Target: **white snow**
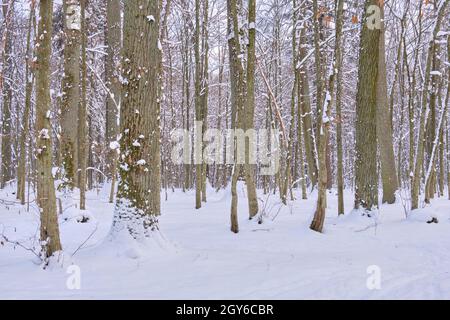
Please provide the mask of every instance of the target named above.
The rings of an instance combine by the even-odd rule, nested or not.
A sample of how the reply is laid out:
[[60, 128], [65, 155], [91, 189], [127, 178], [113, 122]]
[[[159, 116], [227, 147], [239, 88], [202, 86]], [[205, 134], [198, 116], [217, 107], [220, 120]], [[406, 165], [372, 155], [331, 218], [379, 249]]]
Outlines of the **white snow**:
[[431, 70], [430, 75], [435, 76], [440, 76], [443, 74], [439, 71], [432, 71]]
[[134, 141], [133, 141], [132, 145], [135, 147], [139, 147], [142, 145], [136, 140]]
[[[328, 194], [329, 200], [324, 234], [312, 232], [309, 227], [314, 210], [316, 194], [309, 195], [310, 200], [302, 201], [298, 190], [294, 192], [298, 200], [283, 207], [278, 196], [260, 194], [261, 206], [266, 212], [263, 224], [248, 220], [245, 184], [238, 184], [240, 233], [236, 235], [229, 231], [230, 190], [217, 192], [208, 187], [208, 201], [201, 210], [194, 210], [194, 191], [169, 193], [167, 202], [162, 193], [162, 215], [159, 220], [161, 232], [144, 243], [130, 243], [117, 238], [113, 243], [108, 237], [115, 205], [108, 203], [109, 187], [87, 193], [88, 211], [82, 212], [63, 202], [64, 212], [59, 219], [64, 261], [45, 270], [39, 266], [32, 252], [3, 241], [0, 247], [0, 299], [94, 299], [141, 298], [166, 299], [323, 299], [450, 299], [450, 201], [445, 198], [435, 199], [431, 206], [418, 210], [406, 217], [401, 201], [393, 205], [383, 205], [378, 214], [370, 218], [351, 211], [354, 195], [350, 190], [345, 193], [346, 216], [337, 218], [337, 199], [334, 191]], [[15, 205], [14, 187], [7, 187], [0, 196], [0, 233], [28, 248], [38, 245], [39, 215], [34, 202], [30, 207], [30, 212], [26, 212], [26, 206]], [[380, 290], [370, 290], [367, 285], [374, 269], [380, 271]], [[79, 290], [69, 285], [73, 271], [79, 271]], [[433, 217], [437, 218], [439, 223], [427, 223]], [[78, 195], [74, 194], [72, 203], [77, 203]]]
[[77, 4], [70, 4], [67, 8], [66, 14], [67, 28], [70, 30], [75, 30], [80, 31], [81, 29], [81, 7]]
[[120, 145], [118, 141], [114, 141], [110, 142], [109, 148], [112, 150], [115, 150], [120, 148]]
[[49, 130], [45, 128], [43, 128], [39, 133], [39, 137], [44, 140], [48, 140], [50, 139]]

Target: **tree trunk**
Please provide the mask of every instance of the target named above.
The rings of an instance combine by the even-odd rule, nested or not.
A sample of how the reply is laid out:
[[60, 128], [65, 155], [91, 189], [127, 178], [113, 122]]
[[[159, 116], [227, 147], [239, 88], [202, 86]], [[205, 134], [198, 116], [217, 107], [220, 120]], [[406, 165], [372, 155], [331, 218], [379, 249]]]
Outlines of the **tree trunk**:
[[427, 126], [426, 120], [428, 119], [429, 107], [428, 102], [429, 90], [428, 88], [430, 84], [432, 62], [434, 58], [436, 50], [436, 42], [437, 36], [448, 5], [450, 1], [446, 1], [440, 8], [437, 18], [433, 33], [433, 38], [429, 45], [427, 61], [425, 73], [425, 78], [423, 86], [422, 101], [419, 126], [419, 132], [418, 136], [416, 157], [413, 180], [411, 191], [411, 209], [414, 210], [419, 208], [419, 197], [421, 173], [423, 168], [424, 158], [425, 134], [425, 129]]
[[[330, 73], [328, 83], [328, 87], [323, 104], [321, 123], [321, 128], [320, 132], [321, 136], [319, 140], [319, 172], [318, 197], [315, 214], [310, 227], [313, 231], [322, 232], [325, 219], [327, 203], [327, 194], [328, 172], [327, 161], [326, 157], [330, 126], [331, 122], [331, 110], [333, 102], [334, 89], [336, 77], [336, 74], [339, 73], [341, 57], [340, 45], [335, 46], [334, 60], [330, 69]], [[336, 36], [337, 44], [339, 43], [342, 35], [342, 30], [343, 22], [342, 18], [343, 10], [343, 0], [339, 0], [337, 12], [336, 25]]]
[[3, 6], [4, 26], [2, 42], [2, 51], [0, 77], [0, 88], [2, 92], [2, 97], [3, 103], [2, 108], [1, 131], [1, 146], [0, 189], [3, 189], [12, 179], [13, 164], [12, 161], [12, 98], [11, 78], [12, 74], [12, 49], [11, 24], [13, 17], [14, 0], [3, 0], [2, 2]]
[[105, 39], [107, 56], [106, 54], [105, 72], [106, 82], [109, 92], [106, 99], [106, 146], [108, 151], [107, 164], [111, 178], [111, 186], [109, 202], [113, 204], [117, 175], [117, 150], [110, 149], [110, 144], [117, 140], [118, 130], [118, 116], [120, 103], [121, 89], [121, 85], [119, 79], [119, 65], [121, 45], [121, 9], [120, 0], [107, 0], [106, 5], [106, 25]]
[[356, 159], [355, 168], [356, 182], [355, 209], [359, 209], [360, 206], [369, 211], [378, 206], [378, 188], [377, 147], [377, 125], [376, 121], [377, 113], [377, 81], [378, 75], [380, 30], [376, 28], [370, 31], [366, 20], [369, 14], [368, 11], [369, 6], [378, 4], [378, 0], [366, 0], [360, 40], [360, 51], [356, 106]]
[[[202, 63], [201, 102], [201, 110], [203, 126], [202, 127], [202, 135], [204, 135], [207, 129], [208, 108], [209, 84], [208, 85], [209, 77], [209, 45], [208, 41], [209, 33], [209, 24], [208, 20], [209, 8], [209, 0], [204, 0], [203, 11], [202, 40]], [[207, 202], [206, 191], [207, 179], [208, 171], [208, 167], [205, 161], [203, 161], [202, 168], [202, 190], [201, 194], [202, 202]], [[205, 149], [205, 144], [202, 144], [202, 154]]]
[[150, 236], [151, 232], [158, 229], [158, 222], [157, 217], [160, 213], [160, 177], [161, 169], [160, 146], [160, 109], [158, 95], [160, 88], [160, 57], [161, 53], [159, 46], [160, 1], [143, 2], [133, 1], [126, 1], [124, 17], [123, 76], [126, 80], [123, 86], [122, 95], [122, 104], [120, 112], [120, 131], [122, 135], [120, 142], [119, 171], [120, 177], [111, 232], [113, 236], [122, 231], [126, 232], [136, 239], [140, 239]]
[[50, 67], [52, 28], [53, 0], [40, 0], [40, 17], [37, 38], [37, 61], [36, 84], [36, 148], [37, 170], [37, 203], [39, 207], [41, 220], [40, 233], [40, 238], [42, 245], [42, 252], [45, 258], [51, 257], [54, 253], [62, 249], [60, 241], [55, 192], [54, 181], [52, 174], [52, 147], [50, 113], [49, 107], [51, 106], [50, 91]]
[[[386, 62], [385, 43], [385, 29], [383, 19], [382, 21], [379, 42], [379, 55], [378, 68], [377, 91], [377, 136], [379, 147], [381, 167], [381, 172], [383, 191], [383, 203], [393, 204], [395, 201], [395, 194], [398, 188], [398, 182], [395, 164], [392, 130], [392, 121], [388, 103], [387, 92]], [[382, 19], [384, 18], [384, 4], [380, 7]]]
[[30, 15], [28, 25], [26, 50], [25, 73], [25, 104], [22, 123], [22, 132], [20, 138], [20, 151], [17, 176], [18, 180], [17, 185], [17, 198], [23, 206], [25, 203], [26, 168], [27, 139], [30, 139], [29, 132], [29, 122], [31, 106], [32, 91], [34, 79], [34, 74], [30, 67], [33, 54], [31, 50], [31, 34], [33, 26], [33, 21], [35, 18], [35, 2], [33, 1], [30, 6]]
[[203, 162], [202, 158], [203, 144], [203, 122], [201, 90], [202, 88], [202, 75], [203, 77], [201, 58], [202, 60], [200, 42], [200, 0], [195, 0], [195, 40], [194, 44], [195, 58], [195, 116], [196, 120], [195, 133], [196, 146], [195, 155], [196, 187], [196, 195], [195, 208], [200, 209], [202, 205]]
[[[305, 65], [297, 66], [300, 74], [299, 83], [301, 90], [301, 94], [299, 97], [301, 105], [303, 124], [305, 151], [308, 168], [308, 174], [313, 188], [317, 183], [318, 172], [315, 149], [315, 135], [313, 125], [309, 85], [308, 70]], [[299, 52], [299, 60], [302, 61], [306, 58], [307, 54], [304, 44], [306, 43], [305, 34], [305, 29], [302, 29], [300, 33]]]
[[[299, 177], [301, 186], [302, 194], [302, 199], [306, 201], [307, 197], [306, 178], [304, 173], [305, 167], [304, 159], [303, 138], [304, 135], [303, 130], [303, 121], [301, 104], [301, 100], [300, 96], [301, 96], [302, 89], [300, 81], [297, 81], [297, 150], [298, 154], [297, 158], [300, 168]], [[301, 76], [298, 68], [296, 71], [297, 75], [297, 79], [299, 80]]]
[[86, 180], [87, 160], [87, 130], [86, 126], [87, 120], [87, 59], [86, 51], [87, 41], [87, 27], [86, 14], [87, 0], [81, 0], [81, 35], [82, 39], [81, 46], [81, 101], [79, 111], [78, 133], [79, 139], [79, 156], [80, 178], [79, 182], [80, 194], [80, 210], [86, 210], [86, 186], [87, 178]]
[[335, 68], [337, 73], [336, 78], [337, 83], [336, 92], [336, 116], [337, 120], [336, 131], [337, 155], [337, 177], [338, 199], [338, 215], [343, 215], [345, 212], [343, 191], [344, 193], [343, 164], [343, 151], [342, 128], [343, 119], [342, 114], [343, 79], [342, 66], [343, 61], [342, 52], [342, 43], [343, 9], [344, 0], [339, 0], [337, 5], [336, 34], [336, 44], [335, 59], [340, 68]]
[[64, 9], [64, 38], [65, 42], [64, 51], [64, 76], [62, 86], [63, 94], [61, 106], [61, 141], [62, 163], [64, 170], [64, 186], [71, 190], [77, 185], [78, 179], [78, 145], [77, 147], [78, 137], [78, 117], [80, 98], [80, 64], [81, 26], [81, 15], [80, 0], [64, 0], [63, 11]]
[[[245, 130], [254, 130], [255, 97], [255, 66], [256, 54], [255, 50], [256, 36], [256, 0], [248, 0], [248, 12], [249, 36], [247, 50], [248, 59], [247, 60], [247, 75], [246, 79], [247, 85], [247, 94], [245, 115]], [[258, 211], [258, 203], [254, 178], [255, 167], [249, 162], [250, 158], [250, 143], [254, 143], [253, 141], [249, 141], [246, 145], [245, 176], [247, 191], [249, 211], [249, 218], [251, 219], [257, 215]]]
[[324, 62], [320, 44], [322, 40], [322, 28], [321, 23], [322, 19], [321, 14], [319, 10], [318, 0], [313, 0], [313, 15], [314, 55], [315, 60], [316, 80], [316, 132], [315, 137], [316, 141], [316, 148], [319, 149], [321, 136], [322, 116], [322, 112], [325, 112], [322, 105], [323, 97], [324, 83], [325, 72], [323, 70], [323, 66]]
[[[239, 38], [238, 13], [237, 4], [237, 0], [227, 0], [228, 34], [230, 35], [228, 38], [230, 71], [231, 93], [231, 101], [233, 110], [232, 115], [232, 129], [242, 129], [243, 125], [242, 121], [244, 114], [245, 95], [244, 72], [239, 56], [241, 52], [241, 48]], [[238, 198], [237, 191], [237, 183], [242, 171], [242, 165], [238, 163], [236, 158], [237, 148], [235, 139], [233, 139], [235, 162], [233, 166], [232, 172], [231, 195], [232, 193], [231, 215], [231, 231], [235, 233], [239, 232], [237, 213]]]

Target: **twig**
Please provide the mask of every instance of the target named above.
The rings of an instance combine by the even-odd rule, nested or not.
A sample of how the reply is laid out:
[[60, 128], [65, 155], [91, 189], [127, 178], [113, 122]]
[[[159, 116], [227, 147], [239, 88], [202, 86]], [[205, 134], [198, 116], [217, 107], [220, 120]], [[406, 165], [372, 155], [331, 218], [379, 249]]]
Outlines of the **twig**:
[[4, 234], [1, 234], [0, 237], [1, 240], [5, 242], [11, 244], [15, 246], [18, 246], [34, 254], [41, 262], [43, 261], [40, 255], [37, 253], [32, 249], [25, 246], [19, 242], [17, 241], [12, 241], [7, 238]]
[[95, 228], [83, 243], [81, 243], [79, 247], [72, 253], [71, 257], [75, 257], [73, 256], [86, 244], [95, 233], [97, 231], [98, 227], [98, 223], [97, 223]]

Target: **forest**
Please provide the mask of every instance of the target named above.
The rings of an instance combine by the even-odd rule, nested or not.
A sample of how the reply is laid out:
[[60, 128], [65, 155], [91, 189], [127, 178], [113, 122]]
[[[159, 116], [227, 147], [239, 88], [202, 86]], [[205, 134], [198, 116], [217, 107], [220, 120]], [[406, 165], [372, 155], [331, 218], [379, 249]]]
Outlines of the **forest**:
[[445, 267], [450, 261], [450, 0], [1, 0], [0, 25], [0, 284], [0, 299], [118, 299], [450, 299], [450, 278]]

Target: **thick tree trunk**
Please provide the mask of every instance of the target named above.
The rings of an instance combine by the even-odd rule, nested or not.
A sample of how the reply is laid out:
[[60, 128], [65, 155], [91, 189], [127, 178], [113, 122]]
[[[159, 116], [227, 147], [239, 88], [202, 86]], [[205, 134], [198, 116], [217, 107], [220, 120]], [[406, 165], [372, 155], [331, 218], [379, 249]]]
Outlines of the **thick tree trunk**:
[[129, 233], [134, 239], [140, 239], [150, 236], [151, 232], [158, 229], [157, 217], [160, 213], [160, 176], [161, 170], [160, 147], [160, 109], [158, 95], [160, 88], [160, 57], [161, 53], [159, 46], [160, 1], [143, 2], [133, 1], [126, 1], [124, 17], [123, 76], [126, 80], [123, 86], [122, 95], [122, 104], [120, 112], [120, 131], [122, 135], [120, 142], [119, 171], [120, 178], [111, 233], [114, 236], [122, 231]]
[[376, 28], [370, 31], [366, 20], [369, 14], [368, 11], [369, 6], [378, 4], [378, 0], [366, 0], [360, 40], [360, 53], [356, 105], [356, 160], [355, 167], [356, 183], [355, 206], [357, 210], [360, 206], [369, 211], [378, 206], [378, 181], [377, 158], [377, 81], [378, 75], [379, 53], [380, 30]]
[[55, 192], [54, 181], [52, 174], [52, 147], [50, 113], [49, 107], [51, 106], [50, 93], [50, 66], [51, 48], [52, 28], [53, 0], [40, 0], [40, 17], [37, 38], [38, 43], [37, 50], [36, 94], [36, 148], [37, 170], [37, 203], [39, 207], [41, 220], [40, 233], [40, 238], [42, 245], [42, 251], [45, 258], [51, 257], [54, 253], [62, 249], [60, 241]]
[[62, 163], [64, 170], [64, 186], [71, 190], [77, 185], [78, 179], [78, 118], [80, 99], [80, 56], [81, 34], [81, 16], [80, 0], [64, 0], [64, 38], [65, 42], [64, 51], [64, 76], [62, 86], [63, 94], [61, 106], [61, 141]]

